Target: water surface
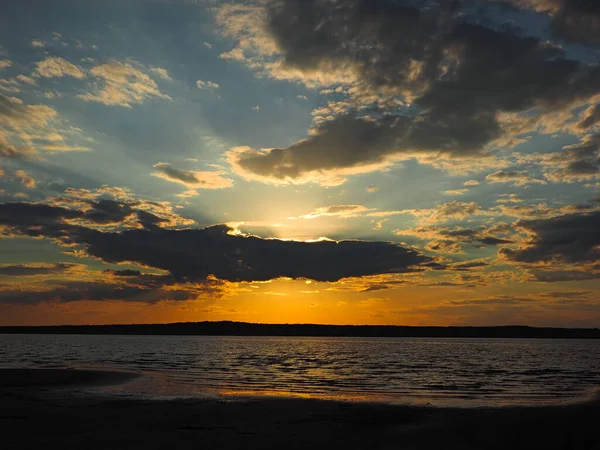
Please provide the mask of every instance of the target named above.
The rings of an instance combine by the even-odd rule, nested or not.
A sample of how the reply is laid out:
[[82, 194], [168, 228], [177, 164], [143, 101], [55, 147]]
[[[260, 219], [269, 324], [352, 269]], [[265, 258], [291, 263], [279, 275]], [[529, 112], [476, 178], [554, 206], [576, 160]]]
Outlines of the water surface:
[[534, 405], [571, 401], [584, 398], [600, 386], [600, 340], [393, 338], [146, 336], [82, 335], [0, 335], [0, 367], [81, 367], [141, 371], [148, 375], [141, 381], [121, 387], [123, 393], [157, 396], [258, 395], [299, 396], [319, 398], [469, 406], [523, 404]]

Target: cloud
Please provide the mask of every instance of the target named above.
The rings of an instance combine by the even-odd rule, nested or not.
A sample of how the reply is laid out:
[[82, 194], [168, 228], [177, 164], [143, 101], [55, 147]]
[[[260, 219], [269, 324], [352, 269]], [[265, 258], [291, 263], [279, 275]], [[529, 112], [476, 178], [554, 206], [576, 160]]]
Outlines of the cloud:
[[47, 45], [44, 41], [35, 39], [30, 42], [30, 46], [34, 48], [42, 48], [46, 46]]
[[405, 210], [404, 213], [409, 213], [418, 218], [422, 224], [426, 224], [444, 222], [449, 220], [464, 219], [470, 216], [486, 214], [488, 213], [482, 209], [480, 205], [475, 202], [468, 202], [452, 201], [437, 206], [433, 208], [425, 209], [417, 209]]
[[398, 2], [342, 1], [333, 6], [329, 1], [280, 0], [218, 7], [217, 19], [223, 33], [237, 42], [236, 46], [245, 56], [243, 62], [259, 74], [302, 83], [309, 87], [343, 86], [346, 98], [326, 114], [317, 116], [308, 136], [288, 147], [238, 150], [229, 155], [233, 169], [245, 178], [274, 183], [328, 182], [328, 178], [336, 178], [339, 184], [345, 176], [389, 167], [395, 160], [416, 158], [422, 165], [462, 158], [465, 163], [491, 157], [494, 148], [515, 145], [529, 132], [554, 132], [567, 124], [576, 108], [587, 104], [600, 93], [600, 67], [568, 57], [558, 44], [534, 37], [519, 35], [508, 29], [495, 29], [468, 21], [459, 3], [423, 3], [423, 8]]
[[47, 78], [52, 78], [68, 76], [80, 79], [85, 78], [85, 74], [76, 66], [60, 57], [49, 57], [35, 64], [37, 67], [34, 73]]
[[0, 90], [1, 90], [8, 93], [15, 94], [20, 92], [20, 88], [18, 86], [18, 82], [14, 79], [0, 79]]
[[123, 201], [104, 198], [95, 198], [91, 196], [77, 195], [79, 196], [50, 198], [44, 203], [6, 203], [0, 204], [0, 226], [3, 230], [5, 235], [10, 235], [9, 229], [18, 235], [34, 237], [46, 237], [54, 239], [63, 244], [79, 242], [76, 235], [90, 233], [100, 230], [137, 229], [144, 229], [154, 230], [164, 227], [187, 226], [191, 225], [195, 222], [175, 214], [170, 204], [140, 200], [131, 200]]
[[448, 300], [429, 305], [418, 307], [406, 308], [393, 312], [404, 317], [410, 315], [442, 318], [447, 323], [455, 323], [474, 324], [484, 326], [514, 324], [525, 324], [546, 327], [595, 327], [600, 313], [600, 304], [594, 297], [579, 291], [547, 292], [538, 293], [527, 291], [497, 295], [481, 296]]
[[0, 141], [0, 157], [9, 158], [28, 158], [32, 156], [36, 153], [35, 149], [31, 147], [18, 147], [7, 144]]
[[219, 89], [219, 84], [209, 81], [196, 80], [196, 85], [198, 89]]
[[530, 174], [525, 171], [509, 171], [502, 170], [489, 174], [485, 177], [486, 181], [493, 183], [511, 183], [516, 186], [524, 186], [533, 183], [542, 184], [546, 184], [546, 181], [532, 177]]
[[592, 1], [562, 0], [501, 0], [510, 4], [517, 8], [530, 8], [542, 13], [547, 13], [550, 17], [549, 29], [553, 36], [570, 42], [593, 46], [600, 45], [600, 7], [597, 3]]
[[433, 240], [426, 243], [424, 247], [426, 251], [446, 254], [464, 254], [462, 247], [459, 243], [449, 240]]
[[500, 255], [509, 260], [516, 262], [532, 264], [539, 263], [572, 264], [596, 263], [600, 266], [600, 210], [591, 212], [566, 214], [545, 219], [519, 220], [515, 226], [527, 233], [530, 237], [525, 245], [515, 250], [503, 248], [499, 251]]
[[108, 301], [115, 300], [153, 304], [163, 301], [183, 301], [195, 299], [202, 295], [208, 295], [214, 298], [220, 297], [225, 287], [223, 282], [211, 278], [200, 284], [178, 284], [169, 276], [142, 274], [130, 277], [113, 276], [108, 272], [100, 279], [89, 281], [83, 281], [71, 279], [52, 280], [18, 289], [0, 289], [0, 303], [19, 304], [37, 304], [46, 302], [61, 303], [80, 301]]
[[223, 177], [223, 172], [217, 171], [193, 171], [177, 169], [167, 163], [161, 162], [152, 166], [158, 170], [151, 175], [165, 180], [181, 184], [187, 187], [193, 188], [210, 189], [220, 189], [232, 187], [234, 182], [231, 179]]
[[468, 180], [463, 183], [463, 185], [468, 187], [471, 186], [476, 186], [480, 185], [480, 182], [476, 180]]
[[199, 191], [194, 189], [189, 189], [185, 191], [178, 194], [175, 194], [176, 197], [183, 198], [189, 198], [194, 197], [199, 195]]
[[76, 209], [37, 203], [0, 203], [0, 223], [5, 233], [23, 236], [51, 238], [62, 245], [77, 245], [82, 247], [86, 254], [109, 263], [130, 262], [167, 271], [177, 280], [202, 281], [213, 275], [220, 280], [239, 281], [264, 281], [280, 277], [297, 278], [308, 278], [320, 281], [336, 281], [342, 278], [388, 273], [405, 273], [417, 270], [419, 266], [429, 263], [431, 259], [413, 250], [387, 242], [349, 241], [324, 241], [310, 242], [288, 241], [233, 234], [233, 229], [225, 225], [218, 225], [202, 229], [167, 229], [149, 225], [142, 229], [127, 228], [121, 231], [102, 231], [93, 225], [119, 220], [128, 221], [131, 205], [91, 202], [92, 210]]
[[108, 63], [95, 66], [90, 70], [90, 74], [96, 77], [97, 81], [95, 89], [91, 92], [77, 96], [84, 101], [89, 101], [98, 102], [108, 106], [113, 106], [130, 107], [134, 104], [138, 104], [153, 98], [170, 99], [168, 95], [160, 91], [156, 83], [146, 74], [129, 63], [124, 63], [114, 60]]
[[49, 144], [45, 145], [38, 146], [42, 149], [49, 152], [65, 152], [82, 151], [86, 151], [90, 150], [88, 147], [77, 145], [53, 144]]
[[245, 56], [242, 49], [240, 48], [235, 48], [228, 52], [224, 52], [219, 55], [219, 58], [229, 60], [245, 61]]
[[[181, 277], [193, 279], [204, 278], [207, 273], [226, 280], [262, 281], [280, 277], [308, 278], [320, 281], [334, 281], [347, 277], [386, 273], [400, 273], [410, 271], [410, 267], [426, 262], [427, 258], [413, 251], [392, 244], [355, 241], [343, 241], [339, 242], [323, 241], [308, 243], [229, 235], [231, 229], [222, 225], [200, 230], [190, 230], [179, 233], [165, 233], [161, 236], [154, 236], [150, 254], [139, 245], [150, 237], [137, 233], [127, 236], [128, 231], [121, 235], [105, 235], [97, 242], [88, 243], [87, 252], [106, 260], [132, 260], [167, 270], [177, 278]], [[130, 248], [123, 248], [119, 240], [133, 238]], [[172, 238], [175, 242], [169, 243]]]
[[[540, 204], [517, 205], [511, 205], [501, 204], [490, 209], [498, 214], [496, 215], [502, 215], [520, 218], [538, 218], [555, 216], [560, 214], [560, 210], [550, 207], [544, 203], [538, 203]], [[514, 201], [510, 203], [515, 203]]]
[[392, 231], [396, 235], [405, 237], [409, 236], [428, 241], [426, 245], [427, 250], [440, 253], [464, 253], [462, 244], [468, 244], [474, 247], [479, 247], [504, 245], [513, 243], [511, 236], [515, 233], [511, 225], [499, 224], [494, 226], [488, 226], [484, 225], [472, 228], [466, 228], [458, 226], [452, 227], [435, 226], [421, 227], [403, 230], [399, 229]]
[[519, 203], [523, 202], [523, 199], [517, 194], [499, 194], [500, 199], [499, 197], [496, 201], [496, 203]]
[[[339, 184], [345, 173], [359, 173], [367, 167], [366, 172], [374, 170], [367, 163], [374, 164], [381, 168], [391, 165], [384, 158], [395, 141], [393, 128], [378, 123], [358, 118], [347, 118], [343, 120], [326, 122], [309, 138], [298, 142], [287, 148], [258, 151], [248, 148], [240, 148], [232, 150], [226, 155], [236, 172], [245, 178], [272, 182], [277, 184], [291, 182], [303, 183], [313, 181], [326, 182], [322, 184]], [[335, 170], [341, 168], [349, 168], [347, 172]], [[327, 171], [332, 175], [327, 178], [327, 172], [323, 178], [323, 171]], [[364, 160], [367, 154], [371, 156], [371, 161]], [[352, 159], [356, 164], [356, 171], [353, 167]], [[369, 148], [369, 152], [365, 152], [365, 148]]]
[[150, 68], [150, 71], [154, 73], [160, 77], [162, 79], [168, 81], [172, 81], [172, 78], [167, 70], [168, 69], [160, 68]]
[[135, 286], [114, 285], [104, 282], [81, 282], [69, 281], [62, 283], [61, 286], [52, 288], [48, 290], [22, 290], [24, 289], [12, 290], [8, 289], [0, 290], [0, 303], [17, 304], [36, 304], [46, 302], [68, 302], [88, 300], [96, 301], [119, 300], [124, 300], [143, 301], [141, 297], [146, 296], [145, 301], [150, 302], [148, 296], [148, 290]]
[[591, 106], [585, 111], [581, 120], [577, 123], [577, 127], [584, 130], [596, 126], [600, 124], [600, 103], [595, 105]]
[[447, 195], [455, 196], [458, 195], [464, 195], [467, 191], [468, 193], [468, 189], [450, 189], [452, 190], [448, 190], [444, 191], [444, 194]]
[[32, 263], [27, 264], [0, 265], [0, 275], [12, 277], [21, 276], [51, 275], [64, 273], [85, 267], [83, 265], [71, 263], [42, 263], [38, 264]]
[[16, 172], [15, 170], [15, 175], [20, 181], [23, 185], [29, 189], [35, 188], [36, 184], [36, 180], [29, 174], [24, 170], [17, 170]]
[[372, 225], [373, 223], [372, 230], [374, 231], [378, 231], [382, 229], [385, 222], [386, 222], [390, 219], [383, 219], [381, 220], [371, 220]]
[[374, 185], [370, 185], [367, 187], [367, 191], [370, 193], [373, 193], [378, 191], [380, 189], [379, 186]]
[[6, 126], [18, 130], [36, 127], [37, 128], [43, 128], [52, 120], [57, 116], [57, 112], [52, 108], [45, 105], [25, 105], [20, 100], [5, 96], [0, 93], [0, 121]]
[[321, 207], [314, 211], [307, 214], [296, 217], [290, 217], [287, 219], [312, 219], [324, 216], [332, 216], [346, 218], [351, 218], [360, 216], [380, 218], [408, 214], [418, 217], [421, 224], [441, 222], [458, 219], [463, 219], [473, 215], [495, 215], [495, 212], [483, 210], [480, 205], [474, 202], [466, 202], [452, 201], [427, 209], [414, 209], [383, 211], [378, 210], [375, 208], [368, 208], [362, 205], [337, 205], [326, 207]]
[[533, 269], [529, 271], [534, 277], [536, 281], [547, 283], [574, 281], [582, 281], [600, 279], [600, 270], [588, 270], [590, 269], [582, 270], [563, 268], [557, 269]]
[[65, 189], [64, 195], [70, 198], [85, 199], [95, 199], [102, 196], [108, 196], [123, 201], [135, 201], [131, 193], [126, 189], [119, 187], [113, 187], [104, 185], [94, 190], [73, 188], [69, 187]]
[[361, 215], [371, 210], [361, 205], [334, 205], [336, 206], [322, 207], [316, 210], [307, 214], [296, 217], [288, 217], [288, 219], [313, 219], [321, 217], [330, 217], [349, 218]]
[[0, 70], [7, 68], [12, 66], [12, 62], [9, 60], [3, 59], [1, 60], [0, 61]]
[[450, 266], [453, 270], [462, 271], [467, 271], [473, 269], [479, 269], [490, 266], [486, 260], [482, 259], [467, 261], [462, 261], [451, 264]]
[[36, 81], [32, 78], [21, 74], [19, 75], [15, 78], [23, 83], [32, 85], [36, 84]]
[[539, 158], [540, 164], [550, 168], [544, 174], [547, 179], [554, 182], [572, 183], [578, 181], [600, 178], [600, 133], [598, 134], [584, 136], [578, 144], [565, 146], [561, 152], [538, 155], [533, 155], [533, 158]]

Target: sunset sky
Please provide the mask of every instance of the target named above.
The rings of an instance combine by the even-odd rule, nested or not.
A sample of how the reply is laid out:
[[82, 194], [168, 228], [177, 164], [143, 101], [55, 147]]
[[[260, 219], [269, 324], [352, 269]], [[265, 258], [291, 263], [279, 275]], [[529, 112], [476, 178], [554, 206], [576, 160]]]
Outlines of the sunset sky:
[[194, 1], [144, 0], [22, 0], [3, 3], [0, 31], [0, 325], [129, 323], [219, 320], [288, 323], [443, 325], [524, 325], [600, 327], [600, 2], [559, 0], [453, 1], [300, 0]]

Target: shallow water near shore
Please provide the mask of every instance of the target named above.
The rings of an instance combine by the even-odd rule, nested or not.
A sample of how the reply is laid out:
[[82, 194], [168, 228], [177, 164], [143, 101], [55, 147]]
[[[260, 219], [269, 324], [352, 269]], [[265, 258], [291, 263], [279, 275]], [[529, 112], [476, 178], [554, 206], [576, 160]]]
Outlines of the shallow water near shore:
[[538, 406], [577, 401], [587, 398], [600, 387], [600, 341], [590, 340], [386, 338], [235, 337], [179, 336], [16, 335], [0, 335], [0, 367], [80, 367], [136, 372], [146, 375], [124, 384], [101, 388], [106, 392], [121, 396], [136, 396], [149, 398], [218, 397], [230, 399], [269, 396], [448, 406], [494, 406], [527, 405]]

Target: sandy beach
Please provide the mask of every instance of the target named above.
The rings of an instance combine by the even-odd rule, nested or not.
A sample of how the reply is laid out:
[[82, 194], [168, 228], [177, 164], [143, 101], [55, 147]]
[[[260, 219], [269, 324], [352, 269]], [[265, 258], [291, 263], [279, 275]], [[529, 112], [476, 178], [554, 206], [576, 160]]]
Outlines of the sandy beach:
[[67, 395], [68, 390], [128, 381], [133, 376], [129, 373], [43, 369], [0, 370], [0, 441], [3, 449], [49, 448], [66, 449], [299, 449], [441, 449], [600, 449], [600, 434], [596, 432], [600, 417], [600, 403], [596, 401], [573, 405], [538, 408], [496, 408], [472, 409], [421, 407], [295, 399], [193, 400], [134, 400], [95, 395], [77, 396]]

